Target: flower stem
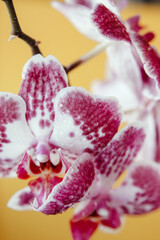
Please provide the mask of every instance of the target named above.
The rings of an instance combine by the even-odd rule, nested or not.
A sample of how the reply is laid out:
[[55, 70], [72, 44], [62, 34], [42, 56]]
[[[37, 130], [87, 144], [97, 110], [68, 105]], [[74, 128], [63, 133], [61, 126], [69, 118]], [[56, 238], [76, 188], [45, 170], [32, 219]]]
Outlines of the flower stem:
[[35, 40], [26, 34], [22, 31], [18, 20], [12, 0], [1, 0], [4, 1], [8, 11], [10, 19], [11, 25], [11, 35], [9, 39], [10, 40], [14, 38], [15, 37], [17, 37], [25, 41], [30, 47], [33, 55], [40, 53], [41, 54], [40, 50], [38, 46], [38, 45], [40, 42]]
[[66, 66], [64, 68], [67, 74], [69, 72], [80, 65], [86, 62], [97, 55], [103, 51], [108, 47], [110, 43], [107, 40], [107, 42], [105, 41], [98, 45], [93, 49], [84, 55], [74, 62], [70, 64], [69, 64]]

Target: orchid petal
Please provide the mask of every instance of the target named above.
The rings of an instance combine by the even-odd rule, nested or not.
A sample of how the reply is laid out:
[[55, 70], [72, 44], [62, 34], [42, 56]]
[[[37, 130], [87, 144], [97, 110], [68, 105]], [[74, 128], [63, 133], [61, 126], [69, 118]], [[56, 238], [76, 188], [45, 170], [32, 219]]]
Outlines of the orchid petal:
[[105, 181], [103, 181], [102, 191], [104, 191], [104, 189], [108, 189], [108, 191], [115, 181], [122, 173], [129, 166], [136, 156], [140, 149], [144, 141], [145, 136], [143, 128], [142, 128], [140, 123], [135, 123], [129, 125], [125, 127], [117, 133], [104, 150], [96, 157], [95, 161], [95, 165], [98, 170], [100, 173], [101, 177], [103, 176], [105, 177]]
[[36, 202], [33, 203], [34, 209], [38, 211], [42, 212], [48, 215], [49, 214], [55, 214], [60, 213], [72, 207], [77, 203], [81, 201], [81, 200], [85, 195], [87, 191], [90, 187], [94, 179], [94, 168], [93, 163], [89, 154], [85, 154], [82, 156], [78, 158], [70, 168], [66, 174], [62, 182], [56, 185], [53, 189], [44, 203], [39, 207]]
[[29, 210], [33, 210], [32, 206], [31, 204], [34, 198], [34, 196], [29, 187], [27, 187], [25, 188], [20, 190], [13, 195], [9, 201], [7, 205], [9, 208], [20, 211]]
[[25, 100], [27, 108], [26, 117], [29, 124], [32, 130], [37, 137], [43, 137], [43, 139], [49, 136], [53, 128], [54, 114], [54, 100], [56, 95], [62, 88], [67, 87], [67, 76], [65, 72], [63, 67], [55, 57], [49, 55], [46, 59], [39, 54], [34, 56], [25, 64], [22, 75], [23, 81], [19, 93], [20, 96]]
[[159, 165], [152, 162], [144, 163], [143, 163], [138, 162], [133, 164], [130, 168], [128, 173], [126, 177], [122, 183], [117, 189], [113, 190], [112, 191], [112, 199], [122, 212], [128, 214], [141, 214], [149, 212], [159, 207], [160, 207], [160, 169]]
[[135, 33], [131, 33], [130, 36], [132, 40], [132, 42], [136, 49], [140, 57], [143, 64], [144, 64], [144, 68], [146, 72], [151, 78], [156, 80], [159, 87], [160, 87], [160, 58], [158, 52], [154, 48], [150, 46], [143, 36], [141, 36]]
[[90, 220], [88, 219], [84, 219], [86, 220], [82, 220], [75, 222], [72, 221], [70, 222], [72, 234], [73, 240], [89, 240], [90, 236], [94, 233], [98, 226], [98, 223]]
[[6, 177], [15, 177], [16, 175], [16, 168], [18, 164], [26, 149], [32, 145], [34, 142], [35, 144], [35, 139], [30, 130], [25, 119], [25, 113], [26, 107], [24, 102], [22, 98], [19, 96], [9, 93], [5, 93], [1, 92], [0, 95], [0, 176]]
[[55, 124], [53, 132], [51, 138], [52, 143], [61, 147], [68, 150], [72, 150], [74, 153], [81, 154], [84, 152], [87, 152], [96, 154], [103, 149], [112, 138], [117, 131], [121, 120], [121, 114], [116, 100], [111, 98], [103, 98], [97, 97], [88, 93], [85, 89], [81, 88], [70, 87], [63, 90], [58, 94], [55, 103]]
[[103, 4], [98, 4], [100, 5], [97, 5], [93, 12], [92, 17], [93, 21], [98, 28], [101, 33], [101, 34], [105, 36], [111, 40], [125, 41], [129, 43], [131, 42], [130, 37], [128, 33], [124, 23], [122, 19], [116, 14], [112, 11], [104, 6]]

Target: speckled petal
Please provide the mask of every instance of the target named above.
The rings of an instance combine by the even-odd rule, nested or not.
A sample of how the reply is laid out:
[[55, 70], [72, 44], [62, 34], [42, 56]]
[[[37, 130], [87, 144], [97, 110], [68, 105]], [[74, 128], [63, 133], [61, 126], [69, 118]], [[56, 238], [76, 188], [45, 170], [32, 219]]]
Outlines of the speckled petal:
[[33, 210], [31, 203], [33, 202], [34, 196], [29, 187], [27, 187], [25, 188], [20, 190], [13, 195], [9, 201], [7, 205], [9, 208], [20, 211], [29, 210]]
[[130, 36], [132, 40], [132, 42], [136, 49], [141, 59], [143, 64], [144, 64], [144, 68], [146, 72], [151, 78], [156, 80], [159, 87], [160, 87], [160, 58], [158, 53], [156, 49], [155, 49], [151, 46], [149, 44], [145, 39], [144, 37], [139, 35], [135, 33], [131, 33]]
[[139, 163], [134, 163], [130, 168], [128, 173], [126, 177], [122, 183], [117, 189], [113, 190], [112, 191], [112, 201], [114, 201], [117, 206], [121, 211], [122, 212], [126, 214], [141, 214], [149, 212], [155, 209], [160, 207], [160, 167], [158, 164], [150, 163], [143, 163], [137, 162]]
[[55, 124], [53, 132], [51, 138], [51, 142], [54, 144], [78, 154], [85, 152], [96, 154], [103, 149], [112, 138], [117, 131], [121, 120], [121, 113], [116, 99], [110, 98], [103, 98], [97, 97], [89, 93], [83, 88], [70, 87], [62, 90], [57, 96], [55, 103]]
[[96, 6], [92, 15], [92, 17], [93, 21], [98, 28], [101, 33], [101, 34], [105, 36], [111, 40], [125, 41], [129, 43], [131, 42], [129, 34], [122, 19], [117, 15], [109, 9], [104, 6], [103, 4], [100, 4]]
[[[115, 136], [107, 146], [99, 155], [95, 160], [95, 165], [98, 170], [100, 173], [101, 177], [104, 176], [105, 180], [103, 184], [105, 187], [105, 189], [109, 189], [115, 181], [132, 162], [135, 158], [141, 147], [144, 141], [145, 136], [143, 128], [142, 128], [140, 123], [135, 123], [129, 125], [125, 127], [116, 134]], [[101, 186], [102, 188], [102, 192], [103, 190], [103, 186]]]
[[62, 88], [67, 87], [67, 76], [65, 72], [63, 67], [55, 57], [49, 56], [45, 58], [39, 54], [32, 57], [25, 65], [22, 74], [22, 79], [23, 79], [19, 93], [20, 96], [25, 100], [27, 109], [26, 116], [28, 122], [32, 130], [37, 137], [41, 137], [45, 138], [49, 136], [53, 128], [54, 114], [54, 100], [57, 94]]
[[77, 203], [81, 201], [87, 191], [90, 187], [94, 179], [94, 168], [93, 163], [89, 154], [85, 154], [75, 161], [66, 174], [62, 182], [56, 185], [51, 192], [45, 202], [39, 207], [39, 205], [35, 201], [33, 205], [35, 210], [42, 212], [45, 214], [55, 214], [60, 213], [72, 207]]
[[90, 220], [88, 219], [84, 219], [86, 220], [82, 220], [75, 222], [72, 221], [70, 222], [72, 234], [73, 240], [89, 240], [91, 236], [97, 228], [98, 227], [98, 223]]
[[36, 141], [30, 130], [25, 119], [25, 112], [26, 108], [25, 103], [21, 97], [14, 94], [8, 93], [2, 93], [1, 91], [0, 96], [0, 177], [16, 177], [16, 169], [20, 160], [24, 153], [27, 148], [31, 146]]

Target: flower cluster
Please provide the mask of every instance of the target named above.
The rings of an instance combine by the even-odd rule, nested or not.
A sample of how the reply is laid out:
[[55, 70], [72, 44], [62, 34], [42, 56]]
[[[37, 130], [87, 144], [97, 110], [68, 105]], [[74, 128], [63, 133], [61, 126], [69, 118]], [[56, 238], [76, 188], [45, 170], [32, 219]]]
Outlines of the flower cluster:
[[[14, 194], [8, 203], [9, 207], [16, 210], [29, 210], [33, 209], [48, 215], [61, 213], [77, 204], [71, 223], [72, 236], [74, 240], [87, 240], [97, 228], [117, 230], [122, 224], [125, 214], [135, 215], [149, 212], [160, 207], [160, 147], [159, 138], [160, 134], [159, 115], [160, 60], [158, 52], [149, 43], [154, 36], [151, 32], [140, 36], [139, 17], [135, 16], [124, 22], [119, 12], [123, 7], [123, 0], [116, 4], [115, 0], [104, 0], [103, 4], [98, 0], [69, 0], [65, 2], [52, 2], [53, 7], [61, 11], [76, 27], [81, 33], [96, 41], [109, 43], [106, 52], [108, 58], [107, 65], [107, 75], [105, 81], [93, 82], [92, 88], [93, 94], [82, 88], [68, 86], [68, 79], [65, 69], [55, 57], [49, 56], [45, 58], [40, 54], [36, 54], [25, 64], [22, 74], [22, 83], [18, 95], [0, 92], [0, 177], [17, 177], [21, 179], [30, 179], [28, 186]], [[122, 182], [117, 187], [113, 186], [122, 173], [126, 173]], [[128, 122], [123, 128], [120, 123], [124, 121]]]

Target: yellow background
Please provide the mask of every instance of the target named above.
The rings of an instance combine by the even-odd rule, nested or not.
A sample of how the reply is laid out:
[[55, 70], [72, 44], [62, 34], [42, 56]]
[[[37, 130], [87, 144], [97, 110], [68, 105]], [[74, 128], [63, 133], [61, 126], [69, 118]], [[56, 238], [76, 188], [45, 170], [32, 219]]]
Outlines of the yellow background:
[[[72, 26], [62, 15], [51, 8], [49, 0], [16, 0], [14, 1], [20, 23], [24, 32], [41, 41], [40, 47], [44, 56], [51, 54], [56, 56], [64, 65], [70, 63], [94, 47], [95, 43], [87, 39], [78, 32]], [[15, 179], [0, 179], [0, 240], [40, 240], [44, 239], [49, 240], [71, 240], [71, 236], [69, 226], [69, 220], [72, 214], [72, 209], [61, 215], [53, 216], [46, 216], [40, 213], [34, 212], [17, 212], [7, 208], [6, 205], [8, 200], [12, 195], [16, 191], [26, 186], [27, 182]], [[4, 3], [0, 0], [0, 91], [5, 91], [17, 93], [20, 85], [22, 68], [31, 55], [29, 47], [22, 41], [18, 39], [8, 42], [10, 31], [10, 24], [7, 12]], [[99, 231], [96, 232], [91, 239], [96, 240], [108, 239], [109, 240], [160, 240], [160, 210], [144, 216], [134, 217], [127, 217], [126, 223], [124, 229], [118, 234], [105, 234]], [[104, 52], [84, 65], [79, 67], [69, 74], [71, 85], [82, 86], [89, 90], [89, 85], [92, 80], [103, 78], [105, 57]], [[147, 30], [152, 30], [156, 32], [157, 36], [153, 43], [160, 50], [159, 41], [160, 43], [160, 5], [151, 5], [133, 4], [122, 13], [126, 17], [136, 14], [142, 14], [141, 23], [147, 26]]]

